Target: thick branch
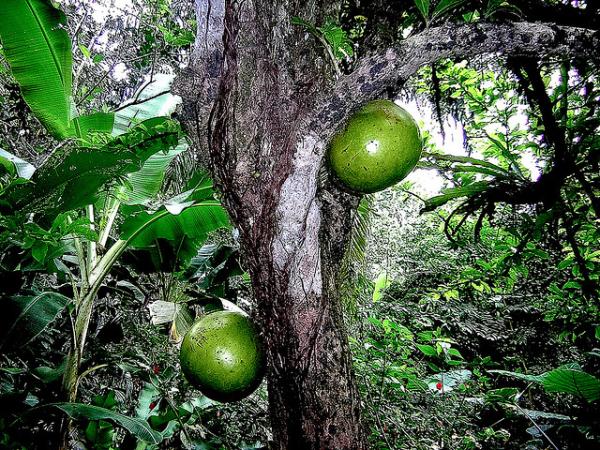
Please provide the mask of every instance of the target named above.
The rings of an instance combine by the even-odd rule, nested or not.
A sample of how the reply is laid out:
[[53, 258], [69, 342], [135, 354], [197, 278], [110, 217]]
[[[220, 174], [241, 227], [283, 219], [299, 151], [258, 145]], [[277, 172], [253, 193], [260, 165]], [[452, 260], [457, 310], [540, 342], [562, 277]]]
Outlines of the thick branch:
[[520, 22], [511, 24], [494, 24], [484, 23], [461, 25], [450, 24], [426, 30], [401, 42], [396, 46], [363, 58], [358, 64], [353, 73], [339, 80], [334, 90], [321, 105], [316, 114], [312, 124], [323, 138], [328, 139], [338, 126], [362, 103], [381, 96], [391, 89], [397, 90], [422, 67], [445, 58], [466, 58], [484, 54], [500, 53], [505, 56], [547, 57], [552, 56], [576, 56], [584, 58], [598, 58], [598, 46], [600, 42], [597, 32], [581, 28], [562, 27], [544, 24]]

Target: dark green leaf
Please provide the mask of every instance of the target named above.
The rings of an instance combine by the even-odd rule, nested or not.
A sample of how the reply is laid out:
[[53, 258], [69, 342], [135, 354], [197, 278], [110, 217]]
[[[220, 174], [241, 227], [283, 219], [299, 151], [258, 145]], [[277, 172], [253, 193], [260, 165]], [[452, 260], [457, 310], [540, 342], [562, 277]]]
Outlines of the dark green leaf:
[[416, 347], [426, 356], [432, 357], [436, 357], [437, 356], [437, 352], [435, 348], [433, 346], [424, 344], [416, 344]]
[[71, 301], [70, 299], [60, 294], [53, 292], [45, 292], [34, 296], [18, 296], [6, 298], [3, 302], [4, 310], [2, 316], [0, 330], [0, 348], [8, 344], [19, 347], [27, 344], [41, 333], [49, 326]]
[[426, 22], [427, 22], [429, 18], [430, 2], [429, 0], [414, 0], [414, 3], [417, 8]]
[[166, 170], [175, 157], [187, 150], [188, 146], [183, 139], [176, 147], [166, 152], [157, 153], [148, 158], [140, 170], [128, 175], [127, 180], [128, 189], [124, 189], [123, 195], [125, 196], [123, 203], [129, 205], [141, 205], [146, 204], [155, 197], [162, 187]]
[[89, 115], [76, 117], [73, 121], [77, 136], [85, 142], [83, 143], [90, 143], [91, 133], [96, 133], [111, 134], [114, 126], [115, 117], [114, 113], [106, 113], [100, 112]]
[[96, 406], [76, 403], [59, 403], [51, 405], [63, 411], [72, 418], [77, 419], [100, 420], [108, 420], [117, 423], [138, 438], [150, 444], [158, 445], [162, 440], [162, 434], [152, 429], [146, 421], [121, 414], [108, 409]]
[[467, 0], [440, 0], [437, 4], [433, 11], [432, 18], [437, 18], [448, 12], [453, 9], [459, 6]]
[[543, 381], [543, 385], [546, 391], [551, 392], [566, 393], [578, 396], [590, 402], [595, 401], [600, 399], [600, 379], [588, 373], [579, 370], [563, 368], [559, 368], [547, 373]]

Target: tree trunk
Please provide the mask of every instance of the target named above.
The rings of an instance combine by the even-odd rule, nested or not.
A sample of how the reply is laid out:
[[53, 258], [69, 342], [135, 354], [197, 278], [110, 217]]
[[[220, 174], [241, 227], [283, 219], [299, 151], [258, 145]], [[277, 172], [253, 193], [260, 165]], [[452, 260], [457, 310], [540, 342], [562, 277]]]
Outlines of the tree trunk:
[[527, 23], [446, 25], [425, 30], [395, 46], [359, 59], [352, 74], [336, 80], [326, 51], [315, 38], [290, 22], [294, 16], [319, 25], [325, 17], [335, 17], [340, 2], [285, 0], [196, 0], [198, 35], [189, 68], [179, 77], [176, 89], [185, 102], [181, 118], [195, 145], [199, 162], [208, 162], [224, 203], [240, 233], [245, 264], [250, 273], [258, 308], [257, 318], [267, 347], [269, 399], [274, 445], [276, 449], [365, 449], [366, 445], [360, 422], [359, 400], [336, 285], [336, 272], [347, 242], [352, 213], [359, 199], [336, 188], [322, 169], [326, 143], [351, 112], [362, 103], [397, 89], [421, 67], [441, 59], [499, 52], [515, 56], [595, 54], [599, 37], [584, 30]]
[[[331, 68], [325, 60], [325, 51], [299, 27], [290, 23], [294, 15], [312, 23], [334, 11], [335, 3], [258, 0], [235, 3], [197, 0], [198, 19], [208, 24], [199, 35], [191, 68], [178, 87], [184, 99], [184, 119], [198, 149], [208, 149], [211, 170], [235, 225], [239, 230], [246, 267], [250, 272], [258, 308], [257, 316], [267, 349], [269, 402], [275, 449], [363, 449], [365, 445], [360, 423], [359, 400], [336, 284], [336, 264], [341, 258], [349, 229], [350, 207], [358, 199], [318, 184], [324, 141], [307, 126], [307, 119], [314, 108], [319, 91], [333, 78]], [[223, 57], [213, 52], [221, 42], [210, 43], [211, 35], [210, 11], [213, 16], [224, 18]], [[220, 80], [201, 70], [208, 63], [221, 62]]]

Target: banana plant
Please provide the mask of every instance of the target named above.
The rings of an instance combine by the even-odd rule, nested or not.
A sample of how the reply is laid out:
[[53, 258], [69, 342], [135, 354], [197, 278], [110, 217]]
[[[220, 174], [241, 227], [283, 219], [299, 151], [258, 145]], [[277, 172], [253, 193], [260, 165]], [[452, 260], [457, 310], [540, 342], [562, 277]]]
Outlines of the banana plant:
[[66, 141], [37, 169], [3, 150], [0, 156], [0, 241], [9, 242], [27, 251], [28, 261], [20, 261], [15, 268], [45, 269], [64, 274], [72, 283], [74, 310], [72, 346], [67, 359], [63, 382], [69, 403], [76, 401], [82, 360], [95, 298], [106, 277], [127, 249], [152, 247], [157, 239], [175, 243], [184, 237], [200, 246], [210, 232], [229, 225], [227, 214], [216, 199], [210, 180], [202, 177], [187, 191], [165, 202], [157, 202], [156, 197], [162, 187], [166, 168], [175, 157], [187, 149], [186, 141], [177, 123], [168, 118], [179, 100], [169, 93], [159, 94], [168, 90], [173, 77], [159, 76], [149, 79], [136, 94], [133, 101], [114, 112], [101, 112], [80, 116], [72, 105], [72, 61], [71, 42], [65, 30], [66, 16], [49, 0], [5, 0], [0, 12], [0, 39], [6, 59], [26, 101], [35, 116], [54, 138]]

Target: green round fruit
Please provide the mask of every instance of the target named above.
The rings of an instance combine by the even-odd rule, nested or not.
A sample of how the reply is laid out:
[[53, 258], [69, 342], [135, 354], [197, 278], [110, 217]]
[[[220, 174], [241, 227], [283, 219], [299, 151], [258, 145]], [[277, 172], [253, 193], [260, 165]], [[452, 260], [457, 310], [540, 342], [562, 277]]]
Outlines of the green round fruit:
[[260, 384], [264, 375], [265, 361], [259, 338], [254, 325], [248, 317], [240, 313], [231, 311], [219, 311], [211, 313], [194, 323], [183, 339], [179, 357], [182, 370], [188, 381], [205, 395], [211, 399], [223, 402], [237, 401], [252, 393]]
[[348, 120], [346, 127], [333, 138], [330, 144], [328, 155], [329, 163], [335, 175], [345, 186], [354, 191], [362, 193], [373, 193], [384, 189], [397, 183], [407, 176], [415, 166], [420, 158], [422, 150], [422, 141], [419, 129], [411, 115], [393, 102], [385, 100], [376, 100], [368, 103]]

